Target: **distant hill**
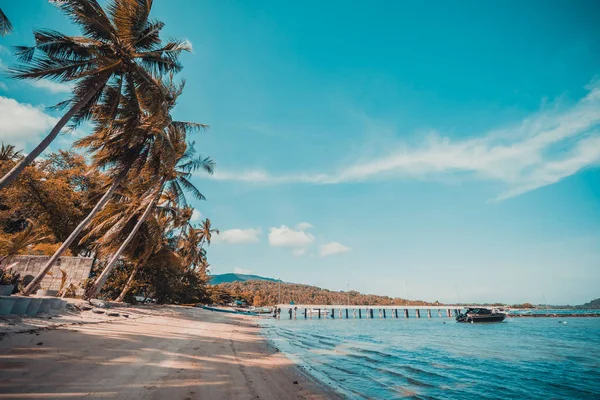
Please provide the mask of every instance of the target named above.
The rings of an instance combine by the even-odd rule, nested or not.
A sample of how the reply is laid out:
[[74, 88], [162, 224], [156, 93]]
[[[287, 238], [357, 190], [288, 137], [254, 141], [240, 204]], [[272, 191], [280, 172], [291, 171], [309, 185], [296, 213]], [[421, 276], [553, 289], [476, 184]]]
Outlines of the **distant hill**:
[[[244, 300], [248, 304], [258, 306], [273, 305], [279, 302], [286, 303], [293, 301], [297, 304], [348, 304], [373, 305], [431, 305], [432, 303], [394, 298], [369, 294], [362, 294], [356, 291], [345, 292], [333, 291], [313, 286], [287, 283], [278, 284], [277, 280], [258, 277], [250, 275], [240, 275], [246, 277], [255, 277], [248, 279], [237, 279], [231, 282], [224, 282], [212, 287], [211, 294], [212, 301], [219, 304], [233, 300]], [[235, 276], [239, 274], [223, 274]]]
[[210, 283], [214, 285], [225, 283], [238, 282], [243, 282], [253, 280], [265, 281], [276, 282], [277, 280], [275, 279], [253, 275], [242, 274], [234, 273], [227, 273], [223, 274], [211, 275]]
[[582, 305], [575, 306], [576, 309], [600, 309], [600, 298], [598, 298]]

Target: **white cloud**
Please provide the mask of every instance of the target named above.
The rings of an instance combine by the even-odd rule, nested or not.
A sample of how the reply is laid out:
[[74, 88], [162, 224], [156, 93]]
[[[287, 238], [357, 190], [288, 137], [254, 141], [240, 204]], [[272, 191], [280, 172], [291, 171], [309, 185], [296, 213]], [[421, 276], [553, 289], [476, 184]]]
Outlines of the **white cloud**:
[[331, 242], [321, 246], [320, 245], [319, 256], [324, 257], [336, 254], [347, 252], [351, 250], [351, 248], [347, 246], [341, 244], [337, 242]]
[[270, 228], [269, 237], [269, 242], [272, 246], [279, 247], [283, 247], [295, 249], [299, 249], [304, 248], [314, 241], [314, 236], [301, 230], [294, 230], [284, 225], [279, 228], [273, 227]]
[[250, 270], [236, 267], [233, 272], [237, 274], [243, 274], [248, 275], [252, 273], [252, 271]]
[[192, 213], [192, 215], [190, 221], [194, 223], [196, 222], [200, 222], [202, 219], [202, 213], [196, 209], [194, 209]]
[[216, 237], [215, 243], [243, 244], [252, 243], [256, 243], [260, 241], [259, 237], [261, 232], [260, 229], [247, 228], [249, 229], [231, 229], [223, 231]]
[[307, 222], [300, 222], [296, 227], [298, 230], [303, 231], [307, 230], [314, 227], [313, 226], [313, 225]]
[[0, 138], [3, 142], [12, 144], [19, 148], [24, 148], [27, 144], [31, 145], [36, 143], [42, 135], [46, 135], [54, 126], [59, 120], [46, 114], [39, 108], [26, 103], [22, 103], [10, 98], [0, 96]]
[[600, 81], [594, 81], [587, 86], [588, 93], [577, 102], [566, 106], [559, 101], [550, 106], [544, 105], [540, 111], [531, 115], [514, 125], [481, 133], [477, 138], [454, 140], [435, 131], [430, 133], [424, 142], [416, 146], [408, 146], [402, 143], [386, 154], [346, 166], [334, 172], [273, 175], [266, 171], [252, 170], [237, 172], [218, 170], [212, 179], [274, 184], [284, 183], [333, 184], [352, 182], [361, 182], [377, 179], [436, 179], [451, 174], [463, 178], [498, 182], [505, 187], [495, 200], [506, 199], [546, 185], [552, 184], [583, 169], [600, 163], [600, 152], [596, 143], [600, 137]]
[[307, 253], [305, 252], [308, 251], [304, 248], [299, 248], [301, 249], [296, 249], [292, 251], [293, 256], [298, 257], [303, 255]]
[[74, 86], [70, 83], [60, 83], [45, 79], [41, 79], [39, 80], [28, 80], [27, 83], [34, 87], [46, 90], [52, 93], [70, 93]]

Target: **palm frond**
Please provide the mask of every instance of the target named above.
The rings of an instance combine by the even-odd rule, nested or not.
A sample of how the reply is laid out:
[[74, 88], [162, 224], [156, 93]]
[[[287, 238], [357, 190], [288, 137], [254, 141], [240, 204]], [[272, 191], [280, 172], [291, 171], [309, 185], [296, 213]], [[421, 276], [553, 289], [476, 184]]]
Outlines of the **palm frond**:
[[11, 23], [8, 18], [0, 8], [0, 36], [5, 36], [13, 31], [13, 27]]
[[96, 0], [53, 0], [52, 2], [58, 6], [73, 22], [80, 26], [86, 36], [95, 40], [108, 41], [114, 40], [117, 36], [116, 32], [105, 12]]
[[202, 194], [188, 179], [181, 177], [180, 176], [179, 183], [187, 192], [191, 193], [193, 197], [199, 200], [206, 200], [206, 198]]

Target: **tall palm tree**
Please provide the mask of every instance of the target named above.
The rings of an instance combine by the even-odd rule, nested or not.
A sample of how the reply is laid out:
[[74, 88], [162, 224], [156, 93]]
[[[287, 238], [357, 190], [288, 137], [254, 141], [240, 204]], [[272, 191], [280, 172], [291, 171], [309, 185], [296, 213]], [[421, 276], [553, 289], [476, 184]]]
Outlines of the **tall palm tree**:
[[1, 8], [0, 11], [0, 36], [5, 36], [11, 32], [12, 32], [13, 28], [12, 24], [2, 10]]
[[158, 206], [152, 216], [146, 220], [144, 224], [147, 228], [145, 234], [146, 238], [145, 242], [139, 244], [137, 247], [142, 249], [141, 255], [135, 261], [134, 268], [120, 294], [114, 301], [122, 302], [133, 285], [135, 277], [140, 269], [144, 267], [151, 257], [157, 257], [159, 253], [169, 247], [169, 237], [172, 235], [173, 229], [176, 225], [176, 222], [178, 210], [174, 209], [170, 210], [162, 206]]
[[140, 91], [145, 99], [152, 99], [153, 113], [158, 111], [166, 94], [151, 75], [178, 72], [182, 68], [178, 60], [179, 53], [189, 50], [189, 46], [185, 41], [175, 40], [162, 44], [159, 34], [164, 25], [161, 21], [149, 18], [153, 0], [109, 0], [105, 11], [96, 0], [62, 0], [55, 3], [82, 30], [83, 36], [69, 36], [53, 30], [34, 30], [35, 46], [17, 48], [17, 55], [21, 63], [9, 71], [16, 79], [52, 79], [61, 82], [76, 82], [72, 98], [58, 104], [56, 108], [70, 108], [37, 147], [30, 152], [10, 171], [0, 179], [0, 191], [9, 184], [35, 159], [45, 150], [70, 120], [74, 126], [90, 117], [93, 106], [101, 102], [116, 110], [122, 93]]
[[[90, 223], [95, 215], [104, 207], [127, 176], [132, 172], [136, 174], [145, 168], [158, 168], [157, 160], [162, 152], [169, 152], [172, 147], [171, 138], [162, 131], [154, 129], [155, 126], [163, 126], [171, 122], [168, 110], [174, 106], [176, 97], [181, 93], [182, 86], [176, 87], [169, 83], [160, 90], [168, 93], [165, 112], [152, 113], [144, 104], [150, 104], [134, 84], [127, 88], [126, 93], [118, 102], [118, 106], [114, 110], [110, 102], [97, 105], [90, 110], [95, 126], [93, 133], [74, 144], [79, 147], [86, 147], [93, 151], [91, 168], [99, 170], [109, 169], [108, 186], [105, 193], [94, 207], [61, 245], [38, 274], [23, 291], [23, 295], [29, 295], [35, 290], [45, 275], [56, 261]], [[117, 95], [118, 90], [109, 85], [107, 91], [109, 99]]]
[[161, 195], [165, 189], [175, 193], [180, 202], [186, 204], [184, 191], [188, 191], [197, 199], [201, 200], [206, 199], [195, 186], [190, 182], [191, 174], [197, 170], [201, 169], [210, 174], [214, 171], [215, 163], [211, 158], [195, 157], [195, 151], [192, 143], [189, 148], [183, 140], [187, 135], [180, 135], [186, 131], [181, 124], [180, 128], [184, 131], [178, 130], [174, 131], [176, 137], [180, 137], [180, 141], [174, 145], [179, 146], [178, 157], [174, 161], [166, 160], [161, 180], [152, 193], [147, 196], [146, 201], [147, 205], [146, 208], [127, 237], [122, 243], [118, 250], [114, 253], [102, 272], [97, 278], [93, 285], [89, 288], [86, 294], [86, 298], [91, 298], [99, 293], [122, 253], [129, 244], [145, 220], [151, 213]]
[[201, 238], [202, 239], [201, 244], [202, 246], [205, 242], [209, 246], [210, 246], [213, 232], [214, 233], [218, 234], [220, 233], [218, 229], [213, 229], [209, 218], [206, 218], [202, 223], [200, 230]]

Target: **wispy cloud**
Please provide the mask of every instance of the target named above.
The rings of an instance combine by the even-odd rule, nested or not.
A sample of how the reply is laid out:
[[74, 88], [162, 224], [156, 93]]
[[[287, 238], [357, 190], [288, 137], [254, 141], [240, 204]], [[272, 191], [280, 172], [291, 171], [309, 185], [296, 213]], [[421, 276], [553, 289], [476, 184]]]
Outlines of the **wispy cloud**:
[[[297, 250], [304, 249], [314, 241], [315, 237], [311, 234], [299, 229], [295, 230], [284, 225], [280, 227], [271, 227], [269, 230], [269, 242], [271, 246], [291, 248]], [[304, 252], [295, 251], [295, 255], [298, 256], [304, 254]]]
[[218, 236], [216, 236], [213, 242], [218, 243], [241, 244], [257, 243], [260, 242], [260, 238], [261, 230], [252, 228], [242, 229], [236, 228], [222, 231]]
[[199, 222], [202, 220], [202, 213], [196, 209], [194, 209], [192, 213], [192, 215], [190, 221], [194, 223]]
[[58, 83], [50, 80], [42, 79], [40, 80], [33, 80], [27, 81], [31, 86], [42, 89], [46, 90], [52, 93], [69, 93], [73, 90], [73, 85], [69, 83]]
[[351, 250], [351, 248], [340, 243], [336, 242], [331, 242], [324, 245], [320, 246], [319, 252], [319, 256], [322, 257], [330, 256], [336, 254], [347, 252]]
[[382, 179], [425, 179], [438, 178], [447, 174], [459, 174], [462, 178], [495, 181], [504, 184], [505, 188], [494, 200], [503, 200], [559, 181], [583, 169], [600, 163], [600, 80], [588, 84], [586, 95], [574, 104], [564, 105], [559, 101], [549, 106], [545, 104], [541, 110], [523, 119], [520, 123], [498, 129], [487, 131], [472, 139], [453, 140], [433, 130], [419, 146], [400, 144], [391, 151], [374, 158], [360, 161], [328, 173], [275, 174], [259, 170], [249, 170], [236, 172], [219, 170], [211, 178], [219, 180], [274, 184], [289, 183], [334, 184]]
[[42, 109], [26, 103], [22, 103], [10, 98], [0, 96], [0, 139], [6, 143], [9, 143], [23, 149], [25, 145], [34, 143], [39, 139], [41, 135], [46, 134], [56, 123], [59, 120], [44, 113]]

